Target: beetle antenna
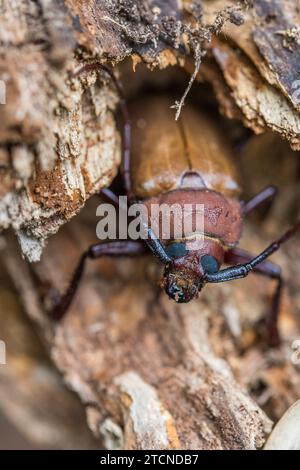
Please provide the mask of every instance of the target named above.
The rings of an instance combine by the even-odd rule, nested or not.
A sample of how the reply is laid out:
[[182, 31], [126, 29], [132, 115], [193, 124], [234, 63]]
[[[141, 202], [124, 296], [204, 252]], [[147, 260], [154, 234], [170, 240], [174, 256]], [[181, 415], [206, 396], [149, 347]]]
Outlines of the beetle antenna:
[[112, 80], [118, 94], [119, 98], [119, 103], [122, 113], [124, 122], [123, 131], [123, 150], [122, 169], [121, 171], [125, 189], [128, 197], [129, 202], [134, 201], [135, 197], [132, 188], [131, 176], [130, 171], [131, 149], [131, 140], [132, 128], [131, 124], [130, 115], [125, 97], [122, 86], [112, 70], [105, 65], [98, 63], [91, 63], [85, 65], [72, 75], [73, 77], [77, 77], [83, 73], [96, 70], [102, 70], [108, 74]]
[[300, 229], [300, 220], [294, 226], [284, 233], [282, 237], [272, 243], [261, 253], [250, 261], [244, 264], [240, 264], [217, 272], [213, 274], [206, 274], [203, 281], [211, 283], [217, 283], [229, 281], [238, 279], [246, 277], [254, 268], [265, 260], [280, 248], [282, 244], [286, 242], [296, 234]]
[[144, 240], [152, 252], [162, 263], [167, 264], [171, 263], [172, 262], [172, 258], [167, 254], [162, 244], [158, 238], [156, 236], [153, 231], [149, 226], [145, 225], [144, 228], [147, 234], [147, 238]]

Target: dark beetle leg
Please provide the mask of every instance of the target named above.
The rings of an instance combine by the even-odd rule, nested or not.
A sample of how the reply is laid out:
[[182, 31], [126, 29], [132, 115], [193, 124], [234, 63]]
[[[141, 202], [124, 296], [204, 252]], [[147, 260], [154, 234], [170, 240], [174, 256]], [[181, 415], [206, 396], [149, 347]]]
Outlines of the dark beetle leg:
[[131, 149], [131, 125], [129, 112], [126, 100], [124, 96], [123, 90], [121, 85], [115, 76], [112, 70], [104, 65], [97, 63], [93, 63], [91, 64], [87, 64], [72, 76], [76, 77], [80, 75], [85, 72], [97, 70], [103, 70], [109, 75], [113, 82], [119, 96], [119, 103], [122, 113], [124, 122], [122, 143], [123, 147], [123, 152], [122, 165], [121, 172], [123, 180], [126, 193], [130, 202], [134, 201], [135, 197], [132, 187], [131, 176], [130, 171]]
[[[266, 319], [266, 325], [269, 337], [269, 344], [275, 347], [280, 345], [280, 337], [278, 329], [278, 319], [283, 282], [281, 274], [281, 268], [267, 259], [253, 269], [254, 273], [266, 276], [277, 281], [276, 288], [273, 295], [271, 308], [268, 311]], [[229, 264], [241, 264], [246, 263], [252, 260], [253, 256], [246, 251], [238, 249], [233, 249], [225, 254], [225, 262]]]
[[74, 272], [68, 288], [64, 295], [60, 298], [58, 303], [54, 307], [50, 315], [55, 320], [59, 320], [64, 316], [72, 302], [77, 291], [84, 269], [87, 259], [96, 259], [105, 256], [138, 256], [144, 254], [146, 249], [144, 243], [129, 241], [119, 241], [115, 242], [105, 243], [92, 245], [87, 251], [83, 253]]
[[268, 200], [272, 201], [275, 197], [277, 193], [277, 188], [273, 186], [269, 186], [262, 191], [251, 199], [251, 200], [244, 204], [243, 209], [243, 210], [244, 215], [247, 215], [263, 203]]
[[106, 188], [101, 190], [100, 189], [99, 196], [103, 196], [105, 199], [116, 207], [119, 208], [119, 199], [117, 195], [112, 191], [109, 189]]

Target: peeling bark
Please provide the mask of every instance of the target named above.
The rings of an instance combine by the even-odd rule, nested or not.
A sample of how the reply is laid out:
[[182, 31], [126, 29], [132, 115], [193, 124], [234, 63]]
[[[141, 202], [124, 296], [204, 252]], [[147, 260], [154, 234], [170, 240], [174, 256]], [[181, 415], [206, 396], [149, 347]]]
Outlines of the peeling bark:
[[[211, 57], [204, 64], [201, 76], [213, 85], [222, 110], [229, 118], [237, 118], [257, 133], [271, 129], [289, 140], [294, 149], [299, 149], [299, 118], [297, 70], [299, 47], [297, 28], [298, 11], [293, 2], [269, 2], [255, 0], [252, 8], [247, 7], [248, 3], [217, 0], [202, 3], [169, 1], [120, 2], [115, 0], [81, 2], [73, 0], [32, 2], [28, 0], [9, 2], [3, 0], [1, 6], [1, 22], [0, 77], [6, 86], [6, 105], [1, 106], [0, 142], [1, 146], [0, 225], [2, 229], [12, 226], [18, 235], [23, 253], [31, 262], [39, 259], [46, 239], [80, 210], [91, 195], [109, 184], [116, 173], [120, 160], [120, 141], [112, 114], [118, 99], [113, 90], [97, 81], [95, 75], [75, 80], [69, 77], [80, 64], [94, 59], [115, 64], [130, 56], [135, 67], [142, 60], [151, 68], [186, 63], [189, 55], [194, 55], [199, 63], [209, 48]], [[225, 33], [211, 43], [214, 34], [223, 29]], [[228, 42], [228, 36], [241, 53]]]
[[[257, 133], [266, 132], [267, 128], [277, 132], [290, 142], [291, 146], [296, 150], [300, 150], [299, 131], [299, 93], [300, 87], [298, 66], [300, 50], [299, 31], [300, 19], [298, 6], [296, 1], [278, 1], [252, 0], [253, 7], [248, 9], [244, 14], [244, 23], [238, 27], [230, 22], [225, 25], [218, 41], [214, 42], [211, 49], [212, 55], [219, 66], [222, 78], [230, 88], [231, 95], [235, 103], [241, 111], [243, 123]], [[209, 21], [216, 9], [221, 8], [223, 4], [223, 0], [215, 0], [211, 2], [204, 2], [205, 18]], [[231, 117], [230, 110], [223, 106], [226, 116]], [[222, 95], [219, 100], [222, 106]]]
[[[271, 420], [276, 421], [300, 394], [299, 374], [290, 359], [292, 342], [299, 336], [299, 323], [296, 318], [299, 308], [298, 267], [294, 262], [300, 250], [299, 240], [285, 248], [276, 257], [286, 273], [287, 285], [281, 312], [282, 350], [274, 351], [266, 347], [262, 317], [273, 285], [254, 277], [229, 285], [208, 287], [198, 300], [188, 305], [174, 305], [159, 291], [160, 268], [153, 259], [129, 260], [101, 260], [89, 266], [75, 303], [62, 323], [55, 326], [47, 316], [50, 300], [45, 301], [38, 283], [49, 282], [62, 292], [81, 252], [95, 240], [95, 201], [87, 199], [112, 182], [120, 163], [120, 139], [114, 115], [119, 99], [105, 75], [90, 73], [73, 79], [71, 74], [83, 64], [99, 61], [115, 65], [130, 57], [139, 78], [139, 63], [144, 62], [151, 69], [174, 65], [185, 66], [192, 74], [195, 59], [202, 62], [198, 78], [211, 84], [221, 110], [228, 118], [237, 120], [262, 136], [252, 138], [241, 156], [246, 192], [250, 196], [267, 184], [278, 184], [282, 189], [282, 203], [277, 204], [263, 224], [261, 219], [248, 225], [244, 245], [257, 252], [289, 222], [298, 216], [299, 170], [295, 154], [278, 137], [284, 137], [293, 149], [299, 149], [300, 121], [296, 87], [299, 47], [297, 2], [253, 0], [253, 9], [245, 2], [218, 0], [197, 2], [112, 0], [94, 1], [67, 0], [1, 1], [0, 8], [0, 79], [5, 82], [7, 105], [1, 105], [0, 138], [0, 229], [13, 228], [25, 257], [31, 261], [39, 261], [47, 238], [52, 235], [40, 262], [31, 266], [21, 259], [14, 236], [10, 233], [1, 255], [23, 306], [45, 343], [49, 353], [68, 386], [77, 393], [83, 403], [90, 428], [106, 448], [145, 449], [251, 449], [262, 447], [271, 429]], [[33, 380], [24, 385], [14, 401], [27, 403], [29, 411], [22, 414], [20, 406], [7, 400], [7, 414], [24, 430], [24, 422], [36, 414], [28, 390], [37, 385]], [[15, 384], [20, 377], [16, 359], [3, 383]], [[27, 360], [23, 350], [24, 369], [31, 373], [40, 356]], [[60, 422], [50, 421], [46, 437], [56, 446], [53, 430]], [[51, 411], [50, 394], [41, 389], [40, 400]], [[82, 445], [66, 427], [66, 438], [74, 447]], [[70, 396], [66, 396], [64, 405], [72, 417], [75, 407]], [[0, 296], [1, 309], [14, 311], [4, 303]]]
[[83, 79], [71, 79], [70, 75], [80, 63], [73, 58], [75, 41], [71, 30], [63, 26], [66, 19], [62, 2], [58, 2], [55, 16], [53, 2], [2, 2], [1, 26], [0, 77], [6, 85], [6, 104], [1, 106], [0, 142], [1, 146], [1, 180], [0, 225], [2, 229], [12, 226], [18, 235], [23, 253], [30, 261], [37, 261], [40, 257], [45, 239], [80, 210], [89, 196], [110, 183], [116, 172], [120, 159], [120, 140], [112, 113], [116, 102], [116, 96], [108, 87], [96, 82], [95, 73]]

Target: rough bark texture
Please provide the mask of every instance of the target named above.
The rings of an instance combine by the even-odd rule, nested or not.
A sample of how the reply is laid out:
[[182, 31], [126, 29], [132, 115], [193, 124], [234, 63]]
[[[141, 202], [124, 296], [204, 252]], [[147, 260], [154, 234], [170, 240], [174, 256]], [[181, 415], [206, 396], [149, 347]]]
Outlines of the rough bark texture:
[[[61, 377], [49, 359], [44, 346], [33, 329], [32, 324], [26, 317], [12, 285], [8, 280], [8, 274], [2, 263], [0, 269], [1, 274], [0, 303], [1, 339], [6, 345], [6, 359], [7, 365], [0, 365], [0, 390], [1, 410], [22, 433], [32, 442], [40, 447], [61, 448], [99, 448], [99, 443], [92, 436], [84, 420], [84, 413], [78, 399], [70, 392], [66, 388]], [[1, 432], [1, 443], [4, 437]]]
[[[244, 16], [244, 22], [242, 26], [238, 26], [231, 23], [225, 25], [219, 38], [213, 41], [210, 48], [214, 63], [218, 66], [213, 75], [215, 81], [217, 75], [219, 79], [215, 84], [217, 96], [226, 115], [232, 119], [232, 104], [228, 100], [228, 90], [235, 105], [241, 113], [234, 116], [242, 119], [244, 124], [258, 134], [264, 132], [269, 129], [280, 134], [289, 141], [294, 150], [300, 150], [300, 116], [299, 112], [300, 102], [300, 87], [298, 66], [300, 55], [300, 39], [299, 32], [300, 18], [299, 7], [297, 1], [259, 0], [253, 0], [253, 7], [248, 9]], [[208, 21], [214, 11], [225, 3], [221, 0], [209, 2], [204, 2]], [[224, 93], [220, 89], [220, 85], [223, 81]]]
[[[112, 0], [82, 2], [77, 0], [32, 2], [28, 0], [10, 2], [2, 0], [0, 24], [0, 77], [6, 88], [6, 105], [1, 105], [0, 142], [0, 170], [1, 174], [0, 229], [12, 226], [18, 235], [23, 254], [32, 262], [40, 258], [45, 239], [79, 211], [91, 194], [110, 183], [120, 160], [120, 141], [112, 115], [117, 99], [112, 90], [98, 82], [94, 73], [75, 80], [71, 75], [80, 63], [97, 60], [117, 63], [129, 56], [135, 66], [142, 60], [153, 68], [184, 63], [191, 54], [198, 63], [208, 49], [210, 58], [203, 67], [202, 77], [213, 84], [222, 109], [229, 118], [236, 117], [257, 133], [272, 129], [288, 139], [295, 150], [300, 148], [299, 85], [297, 65], [299, 56], [299, 12], [295, 2], [268, 2], [257, 0], [250, 9], [247, 2], [233, 2], [222, 0], [195, 2], [159, 1], [145, 0], [141, 2]], [[223, 29], [225, 34], [215, 37]]]
[[74, 57], [75, 40], [72, 29], [68, 27], [67, 14], [62, 2], [2, 1], [0, 20], [0, 79], [6, 84], [6, 104], [1, 105], [0, 142], [1, 166], [0, 228], [12, 226], [18, 235], [23, 253], [31, 261], [38, 261], [46, 237], [56, 232], [60, 226], [77, 213], [89, 196], [100, 188], [109, 184], [116, 172], [120, 159], [120, 142], [112, 112], [117, 97], [105, 86], [95, 85], [96, 77], [91, 74], [81, 79], [67, 78], [80, 64]]
[[[221, 109], [227, 117], [238, 120], [258, 134], [271, 130], [284, 137], [294, 149], [299, 149], [300, 128], [297, 80], [299, 48], [297, 2], [255, 0], [249, 10], [246, 2], [214, 1], [192, 2], [163, 1], [77, 0], [56, 1], [2, 0], [0, 7], [0, 79], [6, 83], [7, 105], [1, 105], [0, 140], [0, 223], [2, 228], [12, 227], [17, 234], [23, 254], [32, 261], [40, 258], [45, 239], [86, 205], [82, 212], [50, 239], [40, 263], [31, 265], [22, 260], [12, 231], [2, 243], [2, 257], [24, 309], [31, 319], [68, 386], [78, 394], [86, 409], [88, 425], [106, 448], [254, 449], [262, 446], [271, 428], [271, 420], [276, 421], [300, 394], [299, 374], [291, 359], [293, 339], [299, 339], [299, 314], [298, 265], [299, 240], [283, 249], [276, 257], [286, 274], [287, 286], [282, 307], [280, 325], [284, 338], [282, 350], [274, 351], [267, 348], [262, 320], [273, 287], [273, 283], [254, 277], [228, 285], [207, 287], [199, 299], [188, 305], [175, 305], [159, 289], [160, 268], [152, 257], [136, 260], [103, 260], [90, 263], [75, 303], [62, 323], [54, 326], [45, 314], [49, 303], [42, 303], [39, 281], [48, 281], [62, 292], [80, 253], [95, 239], [95, 200], [85, 204], [91, 195], [112, 181], [120, 160], [120, 140], [113, 115], [117, 100], [113, 87], [90, 73], [75, 79], [70, 75], [83, 63], [100, 60], [115, 64], [130, 56], [135, 67], [142, 60], [152, 68], [178, 64], [192, 70], [194, 61], [205, 60], [197, 78], [211, 83]], [[257, 219], [248, 225], [243, 245], [257, 252], [288, 223], [299, 215], [299, 166], [296, 153], [272, 133], [251, 138], [240, 159], [247, 194], [251, 195], [269, 183], [278, 184], [282, 190], [280, 201], [265, 220]], [[72, 431], [77, 405], [66, 391], [61, 406], [71, 420], [50, 419], [49, 404], [61, 385], [48, 363], [42, 368], [56, 383], [39, 391], [39, 401], [45, 408], [44, 432], [38, 433], [39, 413], [32, 404], [31, 389], [36, 387], [35, 367], [45, 361], [42, 352], [31, 352], [32, 339], [27, 329], [23, 339], [29, 350], [19, 350], [11, 338], [9, 328], [5, 335], [12, 346], [12, 359], [1, 374], [1, 396], [6, 394], [7, 384], [22, 383], [13, 400], [2, 400], [11, 419], [23, 430], [30, 417], [34, 424], [31, 436], [43, 435], [50, 445], [67, 447], [94, 446], [83, 430], [80, 440]], [[16, 304], [1, 289], [0, 315], [10, 314], [11, 330], [17, 328]], [[215, 37], [225, 22], [227, 30]], [[53, 429], [58, 429], [62, 438], [57, 438]], [[140, 80], [138, 66], [135, 81]]]

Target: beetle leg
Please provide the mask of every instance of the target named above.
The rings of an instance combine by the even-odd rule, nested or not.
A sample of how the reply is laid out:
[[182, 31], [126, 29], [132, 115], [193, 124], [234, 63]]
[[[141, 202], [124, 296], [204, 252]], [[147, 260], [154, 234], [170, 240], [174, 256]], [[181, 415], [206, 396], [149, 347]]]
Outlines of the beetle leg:
[[247, 202], [245, 203], [243, 207], [243, 211], [244, 215], [247, 215], [255, 209], [260, 205], [269, 199], [271, 203], [277, 194], [277, 188], [274, 186], [269, 186], [263, 190]]
[[[283, 285], [283, 280], [281, 274], [281, 268], [277, 265], [267, 260], [265, 260], [253, 269], [254, 273], [262, 275], [277, 281], [277, 284], [272, 299], [271, 308], [268, 310], [266, 318], [266, 324], [270, 345], [275, 347], [280, 345], [280, 337], [278, 329], [278, 320], [281, 296]], [[249, 262], [253, 257], [248, 251], [235, 248], [225, 254], [225, 262], [229, 264], [240, 264]]]
[[[298, 221], [292, 228], [285, 232], [283, 236], [269, 245], [264, 251], [257, 256], [246, 262], [221, 270], [216, 273], [212, 274], [204, 274], [204, 282], [215, 283], [224, 282], [238, 279], [246, 277], [249, 273], [253, 271], [260, 265], [270, 256], [280, 248], [282, 244], [286, 242], [300, 230], [300, 221]], [[273, 303], [275, 310], [277, 305], [279, 305], [281, 291], [282, 289], [282, 280], [278, 281], [278, 285], [277, 290], [274, 297]], [[266, 266], [266, 263], [263, 264]]]
[[105, 256], [138, 256], [143, 254], [146, 252], [146, 248], [145, 244], [141, 242], [125, 241], [117, 241], [115, 242], [94, 244], [85, 252], [82, 255], [73, 274], [70, 284], [64, 295], [60, 298], [50, 314], [53, 319], [58, 321], [58, 320], [62, 319], [70, 306], [78, 289], [84, 270], [87, 259], [96, 259]]
[[118, 196], [111, 190], [106, 188], [105, 189], [101, 189], [98, 195], [103, 197], [117, 208], [119, 208], [119, 200]]

